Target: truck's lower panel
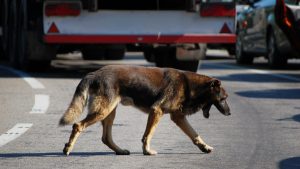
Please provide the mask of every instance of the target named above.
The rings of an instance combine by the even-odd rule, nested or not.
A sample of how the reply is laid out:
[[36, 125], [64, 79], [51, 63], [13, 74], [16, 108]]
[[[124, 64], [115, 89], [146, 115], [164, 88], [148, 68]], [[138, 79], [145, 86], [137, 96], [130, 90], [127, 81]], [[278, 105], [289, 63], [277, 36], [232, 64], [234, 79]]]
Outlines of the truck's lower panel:
[[161, 43], [215, 43], [235, 43], [236, 38], [235, 34], [214, 34], [216, 35], [210, 34], [212, 35], [157, 35], [45, 35], [43, 40], [47, 43], [68, 44], [73, 44], [75, 43], [80, 44], [84, 44], [107, 43]]

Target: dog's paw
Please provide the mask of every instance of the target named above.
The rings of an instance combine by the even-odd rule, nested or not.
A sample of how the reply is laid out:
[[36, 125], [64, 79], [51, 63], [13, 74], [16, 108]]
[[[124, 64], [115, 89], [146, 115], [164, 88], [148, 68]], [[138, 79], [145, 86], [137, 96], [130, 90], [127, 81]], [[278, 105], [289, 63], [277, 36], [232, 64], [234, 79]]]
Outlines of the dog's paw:
[[213, 151], [213, 147], [207, 145], [205, 146], [206, 152], [207, 153], [211, 153]]
[[203, 145], [199, 146], [199, 148], [202, 152], [207, 153], [211, 153], [213, 151], [213, 147], [212, 147], [208, 145]]
[[209, 112], [203, 112], [203, 116], [208, 119], [210, 115], [209, 116]]
[[69, 155], [71, 150], [71, 146], [67, 143], [66, 142], [64, 149], [63, 150], [63, 154], [67, 156]]
[[144, 150], [143, 153], [145, 155], [156, 155], [157, 153], [157, 151], [153, 150]]
[[117, 155], [130, 155], [130, 151], [125, 149], [121, 151], [117, 151], [116, 154]]

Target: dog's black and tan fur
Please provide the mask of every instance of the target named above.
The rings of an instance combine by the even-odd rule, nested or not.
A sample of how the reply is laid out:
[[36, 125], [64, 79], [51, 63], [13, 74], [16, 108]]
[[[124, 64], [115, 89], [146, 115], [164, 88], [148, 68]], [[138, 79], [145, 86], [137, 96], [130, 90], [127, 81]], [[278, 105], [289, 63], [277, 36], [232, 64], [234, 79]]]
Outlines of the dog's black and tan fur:
[[193, 142], [202, 151], [207, 153], [211, 152], [213, 148], [206, 144], [190, 125], [184, 116], [195, 113], [202, 109], [204, 117], [208, 118], [210, 107], [214, 104], [220, 112], [225, 115], [230, 115], [230, 111], [226, 101], [228, 95], [221, 86], [221, 81], [207, 76], [201, 75], [195, 73], [168, 68], [148, 68], [136, 66], [121, 66], [113, 65], [111, 66], [106, 66], [94, 72], [90, 73], [80, 81], [70, 105], [60, 121], [60, 125], [72, 124], [81, 115], [88, 99], [88, 114], [86, 118], [79, 122], [74, 124], [70, 138], [63, 151], [67, 155], [70, 153], [78, 137], [83, 130], [96, 122], [101, 121], [103, 126], [103, 131], [102, 142], [118, 154], [123, 155], [131, 154], [128, 150], [122, 149], [113, 142], [112, 135], [112, 127], [116, 112], [116, 108], [119, 102], [125, 105], [132, 105], [149, 114], [146, 129], [142, 139], [144, 155], [153, 155], [157, 153], [150, 148], [150, 140], [159, 121], [163, 114], [170, 114], [171, 118]]

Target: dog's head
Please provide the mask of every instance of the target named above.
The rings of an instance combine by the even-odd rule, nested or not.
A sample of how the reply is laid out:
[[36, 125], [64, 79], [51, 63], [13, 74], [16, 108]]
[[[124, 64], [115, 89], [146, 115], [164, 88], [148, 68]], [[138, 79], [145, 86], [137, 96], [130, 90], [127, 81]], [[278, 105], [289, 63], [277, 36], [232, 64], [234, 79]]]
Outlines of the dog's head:
[[212, 105], [215, 105], [216, 107], [223, 115], [228, 116], [231, 114], [230, 111], [230, 109], [228, 105], [226, 100], [228, 96], [228, 95], [223, 87], [221, 87], [221, 81], [216, 79], [212, 79], [212, 80], [208, 82], [209, 88], [208, 94], [209, 100], [209, 102], [202, 108], [204, 117], [207, 118], [209, 118], [209, 112]]

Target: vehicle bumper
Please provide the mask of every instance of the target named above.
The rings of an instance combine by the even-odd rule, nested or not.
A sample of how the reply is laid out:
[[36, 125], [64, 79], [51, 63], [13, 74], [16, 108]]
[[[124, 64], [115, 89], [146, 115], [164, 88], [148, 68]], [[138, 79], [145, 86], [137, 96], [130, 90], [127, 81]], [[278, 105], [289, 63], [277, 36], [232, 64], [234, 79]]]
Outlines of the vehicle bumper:
[[197, 35], [199, 34], [171, 35], [54, 35], [48, 34], [43, 37], [45, 43], [68, 44], [87, 44], [92, 43], [90, 44], [101, 43], [235, 43], [236, 39], [236, 34], [210, 34], [202, 35], [204, 34]]

